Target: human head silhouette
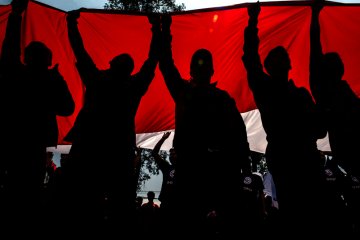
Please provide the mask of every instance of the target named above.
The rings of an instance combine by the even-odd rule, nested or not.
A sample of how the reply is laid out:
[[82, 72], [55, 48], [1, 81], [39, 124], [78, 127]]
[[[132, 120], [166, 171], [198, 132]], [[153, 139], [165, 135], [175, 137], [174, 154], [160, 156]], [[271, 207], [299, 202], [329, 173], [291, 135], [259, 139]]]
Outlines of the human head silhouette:
[[152, 191], [148, 191], [147, 196], [149, 202], [153, 202], [153, 201], [155, 198], [155, 193]]
[[277, 46], [271, 50], [270, 51], [264, 61], [264, 66], [268, 74], [273, 77], [281, 77], [288, 76], [288, 73], [291, 68], [291, 64], [289, 56], [285, 48], [281, 46]]
[[344, 65], [338, 53], [334, 52], [329, 52], [324, 55], [323, 62], [323, 67], [322, 65], [323, 70], [327, 76], [326, 78], [328, 82], [330, 84], [337, 80], [341, 80], [344, 74]]
[[169, 160], [172, 165], [175, 165], [176, 163], [176, 161], [177, 157], [176, 152], [174, 148], [171, 148], [169, 151]]
[[48, 69], [52, 64], [52, 53], [50, 49], [43, 43], [38, 41], [33, 41], [25, 48], [24, 57], [24, 61], [26, 65], [32, 68], [41, 69]]
[[192, 78], [192, 82], [198, 85], [209, 84], [212, 76], [214, 75], [213, 62], [212, 55], [210, 51], [206, 49], [198, 49], [193, 55], [191, 60], [190, 69], [190, 74]]
[[134, 68], [134, 62], [132, 58], [129, 54], [125, 53], [118, 55], [111, 60], [110, 63], [110, 72], [116, 75], [116, 76], [125, 77], [126, 77], [130, 76]]
[[141, 206], [143, 203], [143, 197], [139, 196], [137, 196], [135, 202], [136, 202], [136, 206], [138, 207], [142, 207]]

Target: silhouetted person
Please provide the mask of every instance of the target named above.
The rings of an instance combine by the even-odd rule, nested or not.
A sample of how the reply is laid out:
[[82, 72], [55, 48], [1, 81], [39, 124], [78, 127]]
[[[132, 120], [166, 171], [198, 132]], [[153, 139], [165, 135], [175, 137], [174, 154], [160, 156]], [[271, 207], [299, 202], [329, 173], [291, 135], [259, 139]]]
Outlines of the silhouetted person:
[[141, 196], [137, 196], [135, 200], [136, 208], [136, 210], [139, 210], [143, 203], [143, 197]]
[[[325, 137], [326, 131], [322, 126], [321, 118], [309, 92], [304, 88], [296, 87], [293, 81], [287, 78], [292, 65], [285, 47], [277, 46], [270, 51], [264, 61], [265, 72], [258, 53], [259, 41], [257, 24], [260, 11], [260, 2], [248, 6], [249, 21], [244, 34], [245, 40], [243, 49], [244, 53], [242, 59], [247, 72], [248, 82], [253, 94], [257, 107], [260, 112], [263, 126], [267, 136], [266, 158], [277, 189], [277, 194], [281, 216], [284, 224], [296, 231], [307, 233], [317, 226], [317, 218], [320, 214], [317, 208], [317, 197], [321, 167], [320, 157], [316, 143], [317, 139]], [[297, 220], [311, 215], [313, 217], [308, 221], [297, 224]], [[299, 197], [299, 192], [309, 197]]]
[[[342, 79], [344, 74], [344, 65], [338, 53], [334, 52], [323, 53], [320, 37], [320, 29], [319, 16], [323, 6], [323, 1], [315, 0], [312, 5], [312, 14], [310, 32], [310, 85], [312, 93], [320, 110], [324, 115], [324, 124], [327, 128], [332, 155], [339, 165], [345, 169], [349, 179], [359, 179], [360, 175], [360, 164], [358, 150], [360, 143], [360, 139], [356, 137], [360, 132], [360, 101], [357, 95], [352, 90], [346, 81]], [[359, 216], [360, 203], [358, 201], [357, 213], [354, 212], [354, 216]]]
[[[149, 17], [153, 34], [148, 57], [137, 74], [132, 74], [134, 67], [134, 61], [129, 54], [123, 53], [114, 57], [110, 62], [110, 68], [105, 70], [99, 70], [85, 49], [77, 24], [77, 20], [80, 15], [80, 11], [72, 11], [67, 16], [69, 40], [76, 57], [76, 65], [82, 81], [86, 88], [84, 104], [67, 139], [73, 143], [70, 152], [70, 158], [67, 175], [73, 180], [73, 193], [78, 201], [75, 207], [80, 209], [79, 214], [82, 219], [94, 224], [102, 221], [104, 196], [106, 195], [108, 210], [107, 222], [115, 229], [120, 227], [123, 231], [130, 231], [135, 213], [134, 198], [136, 194], [134, 184], [135, 180], [134, 165], [136, 143], [135, 126], [135, 116], [142, 97], [146, 92], [153, 78], [158, 59], [157, 54], [158, 33], [160, 32], [160, 20], [155, 16]], [[118, 234], [122, 232], [117, 230]]]
[[140, 208], [141, 228], [141, 234], [140, 239], [141, 237], [145, 237], [148, 239], [158, 239], [158, 234], [160, 231], [161, 225], [159, 221], [160, 213], [159, 211], [160, 209], [159, 205], [154, 202], [155, 197], [155, 193], [152, 191], [148, 191], [147, 196], [148, 202], [142, 204]]
[[329, 141], [332, 154], [348, 174], [360, 176], [360, 162], [357, 148], [360, 146], [360, 138], [356, 138], [360, 132], [360, 101], [357, 95], [352, 90], [346, 81], [342, 79], [344, 72], [344, 65], [338, 53], [334, 52], [323, 53], [320, 38], [320, 27], [319, 18], [320, 12], [324, 4], [320, 1], [316, 1], [312, 6], [312, 16], [311, 20], [310, 45], [311, 52], [310, 61], [310, 82], [311, 90], [317, 104], [323, 113], [329, 136]]
[[[190, 233], [197, 237], [202, 237], [207, 214], [214, 209], [226, 222], [230, 215], [236, 215], [236, 211], [227, 203], [234, 197], [231, 193], [237, 186], [238, 174], [243, 164], [248, 163], [249, 149], [245, 125], [234, 100], [227, 92], [216, 87], [216, 83], [211, 83], [211, 79], [214, 73], [212, 55], [209, 50], [199, 49], [193, 54], [190, 65], [190, 73], [191, 77], [190, 81], [182, 79], [173, 61], [171, 49], [171, 35], [170, 31], [171, 17], [166, 15], [162, 17], [163, 52], [160, 58], [159, 65], [169, 91], [175, 103], [175, 135], [173, 143], [177, 155], [176, 174], [176, 180], [180, 214], [184, 214], [187, 221], [178, 223], [179, 234]], [[224, 232], [229, 232], [235, 223], [233, 221], [225, 225], [229, 228]], [[186, 195], [192, 201], [182, 201]]]
[[152, 152], [152, 156], [154, 157], [155, 161], [162, 173], [163, 177], [162, 185], [161, 190], [159, 196], [159, 200], [161, 203], [160, 207], [165, 209], [169, 204], [174, 204], [175, 192], [175, 177], [176, 155], [175, 148], [171, 148], [169, 157], [170, 163], [165, 159], [162, 158], [159, 153], [161, 147], [165, 140], [170, 136], [171, 132], [165, 132], [162, 137], [157, 143], [154, 148]]
[[236, 206], [241, 209], [241, 213], [239, 217], [241, 223], [239, 225], [239, 230], [245, 235], [249, 236], [255, 232], [257, 232], [258, 237], [264, 236], [264, 221], [266, 214], [265, 205], [264, 186], [262, 177], [256, 173], [253, 173], [250, 167], [243, 169], [239, 179], [239, 183], [241, 196], [239, 200], [239, 204]]
[[264, 191], [265, 195], [271, 196], [272, 198], [272, 203], [277, 209], [278, 205], [276, 193], [276, 188], [275, 184], [273, 180], [272, 174], [268, 171], [266, 171], [263, 175]]
[[323, 168], [321, 189], [318, 190], [322, 192], [321, 193], [322, 205], [324, 209], [323, 214], [323, 221], [324, 227], [323, 232], [323, 236], [336, 236], [340, 234], [345, 237], [350, 231], [350, 219], [346, 215], [346, 203], [344, 197], [346, 189], [346, 175], [341, 171], [335, 158], [330, 159], [324, 155], [325, 163]]
[[[2, 135], [6, 141], [2, 144], [4, 157], [1, 161], [6, 161], [6, 197], [9, 201], [6, 208], [10, 213], [10, 218], [14, 218], [17, 224], [29, 224], [29, 220], [36, 225], [33, 221], [34, 214], [39, 218], [41, 213], [39, 207], [41, 191], [44, 183], [47, 156], [46, 148], [50, 146], [56, 146], [58, 142], [58, 135], [57, 116], [70, 116], [74, 110], [74, 101], [65, 81], [59, 72], [57, 63], [52, 69], [52, 51], [43, 43], [35, 40], [25, 47], [24, 62], [21, 61], [21, 32], [22, 14], [27, 6], [28, 0], [15, 0], [11, 2], [12, 10], [8, 17], [7, 28], [1, 51], [0, 67], [4, 102], [2, 101], [3, 130]], [[9, 218], [6, 223], [12, 223]]]
[[157, 143], [154, 148], [152, 152], [152, 156], [153, 156], [157, 165], [162, 173], [162, 184], [160, 193], [158, 198], [161, 203], [160, 205], [161, 221], [161, 234], [163, 234], [164, 239], [168, 238], [172, 234], [174, 225], [174, 219], [177, 217], [175, 212], [177, 207], [176, 200], [176, 167], [177, 157], [175, 149], [171, 148], [169, 151], [169, 159], [170, 163], [159, 154], [161, 147], [165, 141], [170, 136], [171, 132], [165, 132], [161, 138]]

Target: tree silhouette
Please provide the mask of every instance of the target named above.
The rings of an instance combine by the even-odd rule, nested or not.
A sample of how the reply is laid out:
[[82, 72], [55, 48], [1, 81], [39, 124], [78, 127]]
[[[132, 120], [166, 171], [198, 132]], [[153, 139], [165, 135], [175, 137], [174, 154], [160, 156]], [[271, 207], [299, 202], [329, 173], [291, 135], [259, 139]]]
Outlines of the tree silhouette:
[[[140, 191], [145, 182], [151, 178], [151, 175], [157, 175], [159, 174], [159, 170], [158, 166], [155, 162], [155, 160], [152, 156], [152, 149], [148, 149], [143, 148], [141, 151], [140, 169], [139, 176], [137, 184], [137, 191]], [[159, 153], [162, 158], [164, 159], [168, 159], [169, 153], [165, 151], [161, 150]]]
[[182, 2], [182, 4], [177, 4], [176, 5], [175, 0], [140, 0], [136, 1], [130, 0], [108, 0], [108, 3], [105, 3], [104, 7], [105, 9], [114, 10], [121, 10], [139, 12], [144, 12], [148, 13], [150, 12], [155, 13], [159, 13], [172, 12], [181, 11], [185, 10], [185, 6]]

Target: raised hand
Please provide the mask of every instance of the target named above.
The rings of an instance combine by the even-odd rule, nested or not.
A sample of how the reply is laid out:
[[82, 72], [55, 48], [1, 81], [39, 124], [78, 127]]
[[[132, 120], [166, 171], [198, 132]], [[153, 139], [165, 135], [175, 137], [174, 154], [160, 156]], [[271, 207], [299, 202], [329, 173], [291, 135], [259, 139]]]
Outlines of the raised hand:
[[20, 14], [26, 10], [29, 0], [13, 0], [11, 3], [13, 13], [14, 12]]
[[248, 6], [247, 11], [248, 9], [248, 15], [251, 17], [257, 18], [259, 15], [261, 10], [260, 3], [259, 1], [255, 3], [250, 3]]
[[324, 6], [324, 0], [312, 0], [312, 5], [311, 3], [312, 10], [314, 13], [319, 14], [322, 9]]
[[76, 21], [80, 16], [80, 10], [71, 10], [73, 11], [69, 11], [67, 14], [67, 21]]
[[166, 139], [170, 136], [171, 132], [167, 132], [163, 134], [162, 138]]

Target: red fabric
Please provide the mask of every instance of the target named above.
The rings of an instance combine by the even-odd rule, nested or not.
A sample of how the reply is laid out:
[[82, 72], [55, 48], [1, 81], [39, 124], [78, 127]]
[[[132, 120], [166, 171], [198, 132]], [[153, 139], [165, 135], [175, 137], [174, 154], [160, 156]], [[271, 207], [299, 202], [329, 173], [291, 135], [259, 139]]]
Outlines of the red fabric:
[[[218, 87], [227, 90], [236, 100], [238, 108], [242, 113], [256, 108], [251, 92], [248, 87], [244, 68], [241, 60], [243, 43], [243, 31], [247, 24], [248, 17], [246, 7], [209, 11], [203, 11], [174, 15], [172, 27], [173, 41], [173, 53], [176, 65], [184, 78], [189, 78], [189, 66], [191, 55], [199, 48], [207, 48], [213, 53], [215, 72], [213, 80], [218, 82]], [[127, 52], [135, 59], [135, 72], [140, 68], [148, 53], [151, 34], [150, 25], [145, 16], [139, 16], [110, 13], [103, 11], [83, 12], [79, 20], [79, 26], [86, 48], [100, 69], [105, 69], [109, 67], [108, 61], [120, 53]], [[283, 45], [289, 52], [292, 63], [291, 77], [297, 85], [308, 88], [309, 42], [309, 30], [311, 10], [309, 6], [263, 6], [259, 18], [260, 53], [263, 60], [269, 50], [278, 45]], [[45, 6], [31, 1], [24, 16], [22, 48], [33, 40], [43, 41], [53, 52], [53, 63], [59, 63], [59, 69], [65, 78], [76, 102], [76, 112], [70, 117], [58, 119], [60, 130], [59, 143], [63, 144], [62, 139], [71, 127], [82, 104], [84, 90], [74, 64], [75, 60], [67, 38], [66, 13]], [[323, 47], [324, 52], [335, 51], [339, 53], [345, 63], [345, 74], [344, 79], [348, 81], [355, 92], [360, 96], [360, 72], [357, 67], [360, 59], [360, 33], [359, 29], [360, 17], [360, 6], [328, 6], [324, 8], [320, 16]], [[157, 70], [155, 78], [140, 105], [136, 118], [136, 133], [144, 133], [162, 131], [174, 128], [174, 104], [164, 83], [161, 73]], [[9, 6], [0, 6], [0, 44], [3, 40], [8, 15], [11, 9]]]

